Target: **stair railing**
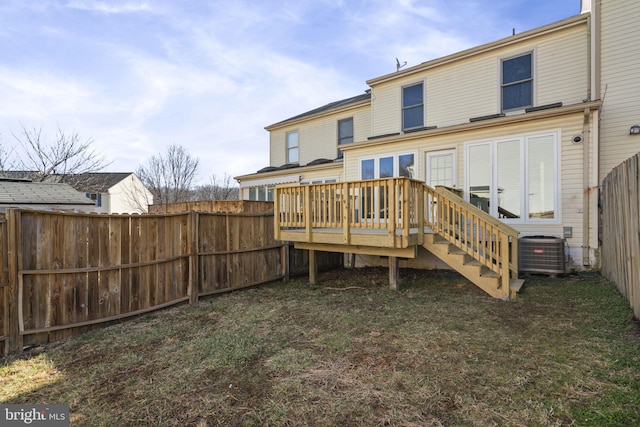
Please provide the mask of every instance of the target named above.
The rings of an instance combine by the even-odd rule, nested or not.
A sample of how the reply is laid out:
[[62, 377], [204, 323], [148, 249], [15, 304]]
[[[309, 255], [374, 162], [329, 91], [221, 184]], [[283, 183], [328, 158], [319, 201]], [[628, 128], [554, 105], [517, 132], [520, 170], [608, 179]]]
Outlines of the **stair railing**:
[[501, 285], [508, 289], [510, 278], [518, 278], [518, 231], [466, 201], [445, 187], [439, 186], [435, 188], [424, 185], [425, 216], [424, 221], [425, 225], [489, 269], [499, 274], [501, 278]]

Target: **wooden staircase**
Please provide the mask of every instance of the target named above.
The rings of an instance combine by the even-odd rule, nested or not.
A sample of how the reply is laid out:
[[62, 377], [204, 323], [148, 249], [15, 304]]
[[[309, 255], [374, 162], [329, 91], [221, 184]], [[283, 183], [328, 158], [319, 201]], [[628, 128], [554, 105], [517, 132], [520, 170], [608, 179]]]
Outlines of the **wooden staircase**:
[[506, 300], [514, 298], [524, 282], [518, 278], [518, 231], [464, 200], [452, 191], [443, 187], [432, 188], [420, 181], [407, 178], [387, 178], [374, 180], [306, 185], [277, 186], [274, 191], [275, 239], [295, 242], [296, 247], [301, 249], [389, 256], [391, 287], [397, 276], [398, 258], [412, 258], [416, 256], [416, 248], [422, 246], [494, 298]]
[[495, 298], [504, 299], [514, 299], [525, 281], [521, 279], [513, 278], [509, 278], [509, 288], [508, 293], [502, 289], [501, 276], [472, 257], [465, 251], [460, 249], [443, 237], [435, 233], [425, 233], [423, 247], [491, 296]]

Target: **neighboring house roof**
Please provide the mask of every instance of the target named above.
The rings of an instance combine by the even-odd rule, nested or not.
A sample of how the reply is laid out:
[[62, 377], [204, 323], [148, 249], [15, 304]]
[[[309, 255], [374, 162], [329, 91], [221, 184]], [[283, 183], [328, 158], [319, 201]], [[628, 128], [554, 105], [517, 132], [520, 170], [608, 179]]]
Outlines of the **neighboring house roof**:
[[79, 191], [93, 193], [106, 193], [111, 188], [134, 173], [132, 172], [126, 172], [124, 173], [85, 173], [74, 175], [66, 175], [61, 177], [60, 182], [65, 183], [70, 185]]
[[342, 108], [365, 101], [369, 101], [371, 97], [370, 89], [363, 94], [349, 98], [329, 103], [321, 107], [314, 109], [279, 122], [266, 127], [265, 129], [269, 130], [269, 129], [289, 122], [298, 120], [309, 116], [313, 116], [319, 114]]
[[11, 180], [4, 180], [0, 179], [0, 204], [44, 204], [67, 205], [94, 205], [94, 202], [89, 199], [83, 194], [73, 189], [70, 185], [58, 183], [41, 183]]

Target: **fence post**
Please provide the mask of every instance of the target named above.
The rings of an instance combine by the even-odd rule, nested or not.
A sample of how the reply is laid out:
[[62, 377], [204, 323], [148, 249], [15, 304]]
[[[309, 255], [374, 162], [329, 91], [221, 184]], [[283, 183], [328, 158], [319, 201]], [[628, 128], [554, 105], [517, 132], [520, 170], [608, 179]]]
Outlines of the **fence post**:
[[7, 209], [6, 214], [7, 221], [8, 277], [8, 289], [7, 296], [9, 320], [7, 327], [10, 351], [22, 351], [23, 345], [23, 338], [20, 332], [20, 315], [18, 311], [20, 306], [19, 301], [20, 293], [18, 288], [20, 284], [18, 276], [18, 261], [19, 245], [20, 241], [19, 237], [20, 215], [19, 211], [14, 209]]
[[189, 274], [188, 293], [190, 297], [189, 304], [196, 304], [199, 298], [198, 291], [200, 287], [199, 262], [199, 256], [198, 252], [199, 244], [199, 214], [192, 210], [189, 214], [188, 226], [189, 230], [188, 234], [190, 242], [189, 248], [190, 252], [189, 259]]

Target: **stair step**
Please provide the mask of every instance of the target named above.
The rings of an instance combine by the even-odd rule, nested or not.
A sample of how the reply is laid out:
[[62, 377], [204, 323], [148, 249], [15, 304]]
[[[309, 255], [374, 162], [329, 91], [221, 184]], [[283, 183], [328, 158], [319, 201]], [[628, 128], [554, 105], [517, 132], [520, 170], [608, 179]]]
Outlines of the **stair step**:
[[481, 269], [480, 276], [485, 277], [489, 277], [500, 278], [500, 275], [492, 270], [489, 269], [485, 267], [484, 267]]
[[448, 253], [454, 255], [466, 255], [466, 252], [463, 250], [454, 246], [453, 246], [449, 249]]
[[476, 266], [480, 267], [484, 265], [479, 261], [470, 257], [469, 258], [471, 259], [466, 260], [463, 265]]
[[518, 293], [522, 287], [524, 283], [524, 279], [512, 279], [511, 278], [509, 287], [511, 291]]

